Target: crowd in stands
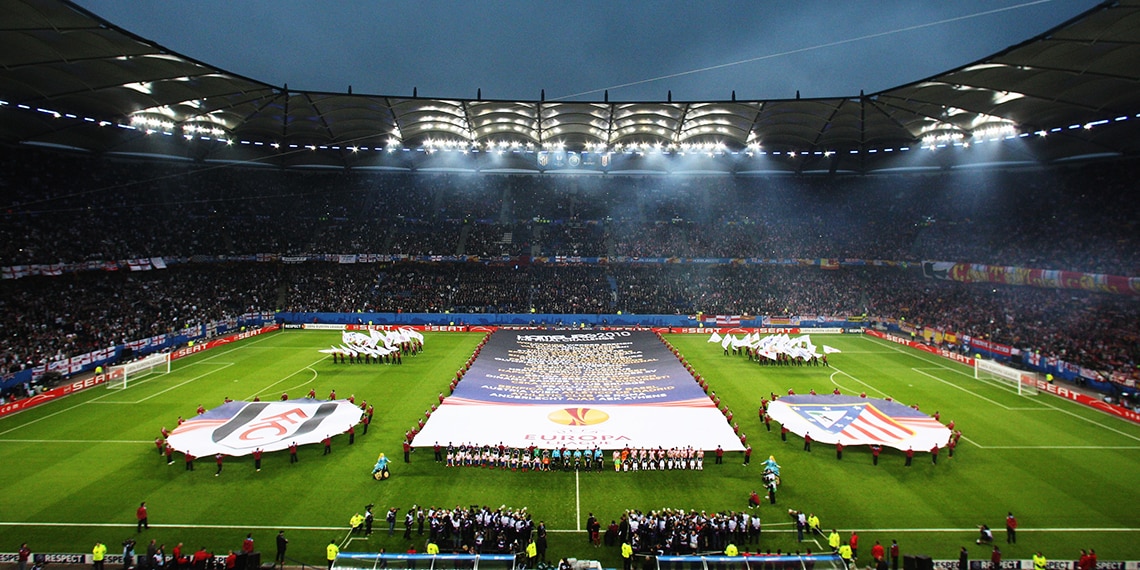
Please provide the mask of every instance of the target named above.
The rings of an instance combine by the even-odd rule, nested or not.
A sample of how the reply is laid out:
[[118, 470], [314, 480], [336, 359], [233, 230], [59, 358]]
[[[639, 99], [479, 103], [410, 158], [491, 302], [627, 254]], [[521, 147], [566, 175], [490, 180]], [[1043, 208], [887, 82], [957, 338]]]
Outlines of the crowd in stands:
[[1131, 297], [1076, 291], [971, 284], [925, 279], [915, 269], [865, 267], [826, 271], [810, 267], [659, 265], [555, 265], [529, 266], [434, 263], [366, 264], [304, 263], [185, 263], [150, 272], [84, 272], [55, 277], [34, 277], [0, 282], [0, 324], [5, 332], [0, 358], [6, 373], [131, 340], [179, 330], [189, 325], [236, 316], [252, 311], [401, 312], [500, 312], [574, 314], [705, 314], [866, 316], [902, 319], [916, 326], [930, 326], [1030, 350], [1103, 371], [1132, 371], [1140, 359], [1134, 324], [1140, 317], [1140, 307]]
[[[107, 159], [10, 148], [0, 159], [0, 266], [166, 256], [170, 269], [148, 272], [92, 271], [0, 281], [0, 364], [6, 372], [211, 320], [254, 311], [555, 313], [560, 314], [630, 314], [861, 315], [890, 318], [989, 339], [1105, 371], [1135, 371], [1140, 351], [1134, 326], [1140, 309], [1131, 297], [1078, 291], [962, 284], [923, 279], [914, 268], [869, 267], [823, 271], [816, 267], [629, 263], [582, 264], [528, 263], [531, 255], [599, 256], [930, 259], [1140, 275], [1139, 207], [1128, 191], [1140, 164], [1126, 161], [1040, 170], [853, 177], [582, 177], [285, 171]], [[227, 256], [260, 254], [387, 253], [490, 256], [468, 263], [290, 263], [218, 262]]]
[[724, 177], [473, 175], [436, 173], [296, 172], [223, 166], [124, 161], [12, 148], [0, 161], [0, 266], [165, 256], [330, 253], [396, 253], [409, 255], [850, 258], [907, 261], [933, 260], [1010, 265], [1133, 276], [1140, 275], [1140, 250], [1134, 246], [1140, 207], [1128, 191], [1140, 168], [1136, 160], [1031, 170], [878, 175], [861, 177]]
[[280, 267], [267, 264], [244, 264], [238, 269], [230, 264], [197, 264], [182, 270], [139, 272], [91, 272], [55, 277], [40, 277], [0, 282], [0, 327], [4, 332], [4, 340], [0, 347], [0, 360], [6, 373], [62, 357], [81, 354], [110, 346], [169, 332], [176, 332], [190, 325], [228, 318], [274, 306], [278, 298], [277, 284]]

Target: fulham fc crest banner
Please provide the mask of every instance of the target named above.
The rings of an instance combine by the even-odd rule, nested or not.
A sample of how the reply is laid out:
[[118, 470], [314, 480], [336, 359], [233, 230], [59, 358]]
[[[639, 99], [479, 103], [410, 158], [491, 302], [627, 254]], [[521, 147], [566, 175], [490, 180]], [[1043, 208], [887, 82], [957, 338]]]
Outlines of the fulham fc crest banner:
[[199, 457], [220, 453], [231, 456], [251, 455], [257, 448], [267, 452], [286, 449], [294, 442], [299, 445], [319, 442], [325, 438], [343, 433], [360, 421], [362, 413], [357, 406], [344, 400], [325, 401], [310, 399], [300, 399], [272, 402], [230, 402], [186, 421], [171, 433], [168, 442], [173, 449]]

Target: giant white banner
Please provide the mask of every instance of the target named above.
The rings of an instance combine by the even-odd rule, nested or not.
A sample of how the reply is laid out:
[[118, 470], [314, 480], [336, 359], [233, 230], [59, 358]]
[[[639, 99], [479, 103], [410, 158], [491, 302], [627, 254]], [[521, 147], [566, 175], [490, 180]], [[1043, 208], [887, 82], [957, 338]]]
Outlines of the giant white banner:
[[659, 338], [647, 331], [569, 331], [545, 332], [500, 330], [492, 335], [452, 396], [445, 399], [413, 441], [414, 446], [461, 444], [583, 448], [678, 448], [743, 450], [739, 437], [692, 376]]

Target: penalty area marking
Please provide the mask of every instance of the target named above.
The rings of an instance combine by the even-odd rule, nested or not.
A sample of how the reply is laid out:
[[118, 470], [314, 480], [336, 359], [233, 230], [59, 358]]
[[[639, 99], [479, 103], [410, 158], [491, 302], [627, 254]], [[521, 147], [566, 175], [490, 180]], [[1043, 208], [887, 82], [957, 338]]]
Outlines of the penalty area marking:
[[[957, 374], [964, 376], [968, 379], [975, 380], [983, 384], [1010, 394], [1016, 394], [1018, 393], [1007, 384], [990, 381], [985, 379], [975, 378], [971, 375], [961, 371], [937, 367], [924, 368], [912, 367], [911, 370], [919, 373], [939, 380], [957, 387], [958, 386], [936, 375], [930, 374], [923, 371], [936, 371], [943, 372], [948, 370]], [[1015, 407], [996, 404], [1007, 410], [1012, 411], [1050, 411], [1043, 403], [1041, 405], [1032, 407]]]
[[[871, 341], [875, 344], [881, 344], [896, 352], [911, 356], [926, 363], [972, 378], [970, 374], [927, 358], [921, 355], [926, 354], [919, 351], [908, 351], [894, 346], [888, 341], [864, 336], [864, 338]], [[1040, 404], [1051, 409], [1068, 415], [1136, 441], [1140, 441], [1140, 437], [1135, 436], [1071, 411], [1059, 407], [1042, 400]], [[1116, 418], [1106, 411], [1083, 407], [1080, 409], [1092, 409], [1104, 416]], [[929, 355], [938, 358], [942, 358], [935, 355]], [[938, 379], [943, 382], [950, 383], [944, 380]]]
[[[16, 430], [63, 413], [87, 404], [96, 402], [108, 396], [112, 395], [112, 391], [104, 394], [41, 417], [15, 426], [0, 433], [1, 436]], [[234, 351], [262, 341], [272, 337], [272, 335], [262, 335], [260, 338], [250, 339], [239, 346], [232, 347], [227, 350], [220, 350], [215, 354], [179, 366], [186, 367], [215, 359], [220, 356], [226, 355]], [[35, 408], [30, 408], [5, 417], [5, 418], [16, 417], [20, 414]], [[144, 383], [150, 381], [152, 378], [145, 378], [138, 383]], [[67, 401], [65, 397], [54, 401]], [[69, 396], [74, 395], [75, 393], [67, 395]], [[47, 403], [49, 406], [52, 402]]]
[[843, 388], [835, 380], [836, 374], [841, 374], [848, 377], [869, 389], [885, 397], [889, 395], [865, 382], [860, 380], [852, 375], [836, 367], [832, 367], [835, 371], [829, 376], [832, 383], [838, 387]]
[[[198, 375], [178, 384], [174, 385], [156, 393], [134, 401], [96, 401], [94, 399], [87, 403], [98, 404], [128, 404], [132, 405], [139, 404], [159, 395], [178, 388], [184, 385], [225, 369], [234, 365], [234, 363], [210, 362], [208, 363], [202, 362], [191, 364], [194, 365], [201, 364], [222, 365], [218, 368]], [[147, 378], [139, 381], [136, 385], [159, 379], [156, 377]]]
[[322, 357], [271, 384], [268, 385], [247, 397], [247, 400], [251, 400], [255, 397], [259, 396], [281, 383], [309, 369], [312, 374], [311, 378], [299, 384], [285, 390], [286, 394], [290, 390], [300, 388], [314, 381], [319, 375], [313, 366], [327, 359], [327, 357]]
[[1008, 411], [1022, 410], [1047, 411], [1047, 408], [1013, 408], [982, 395], [974, 391], [956, 384], [924, 371], [919, 368], [911, 368], [912, 371], [945, 384], [951, 387], [962, 391], [970, 395], [985, 401], [995, 406]]

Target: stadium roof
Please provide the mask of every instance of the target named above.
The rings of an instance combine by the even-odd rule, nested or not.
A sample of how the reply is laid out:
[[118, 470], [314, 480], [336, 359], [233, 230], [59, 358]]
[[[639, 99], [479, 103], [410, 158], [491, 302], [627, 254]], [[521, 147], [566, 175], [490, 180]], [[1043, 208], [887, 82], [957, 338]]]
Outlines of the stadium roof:
[[915, 82], [875, 93], [812, 99], [640, 102], [449, 99], [290, 90], [231, 73], [173, 52], [118, 27], [69, 2], [58, 0], [0, 0], [0, 142], [73, 148], [98, 153], [153, 156], [203, 161], [250, 161], [277, 166], [419, 170], [621, 172], [878, 172], [899, 169], [945, 169], [983, 165], [1039, 164], [1093, 157], [1136, 154], [1140, 137], [1140, 0], [1109, 1], [1039, 36], [971, 64]]

